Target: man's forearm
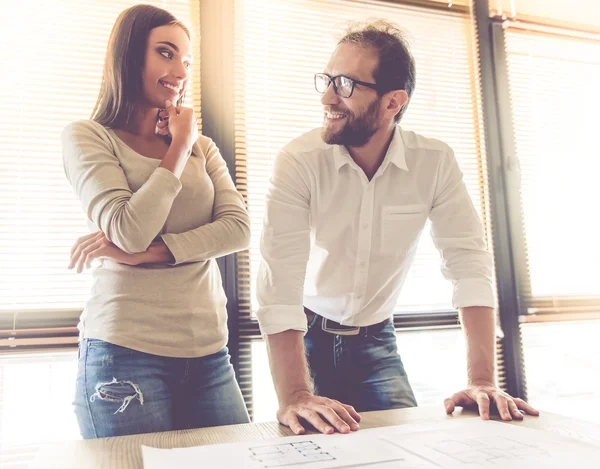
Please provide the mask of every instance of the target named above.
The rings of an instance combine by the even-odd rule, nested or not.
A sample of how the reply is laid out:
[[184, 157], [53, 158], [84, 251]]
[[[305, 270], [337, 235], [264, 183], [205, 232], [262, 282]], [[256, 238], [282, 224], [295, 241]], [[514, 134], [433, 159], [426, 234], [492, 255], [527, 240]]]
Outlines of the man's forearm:
[[288, 330], [283, 332], [267, 336], [267, 346], [269, 355], [270, 367], [275, 387], [280, 405], [285, 405], [293, 398], [300, 395], [313, 393], [313, 386], [310, 377], [306, 358], [302, 331]]
[[495, 366], [496, 362], [495, 351], [496, 347], [495, 334], [495, 317], [493, 308], [472, 306], [471, 307], [460, 308], [460, 313], [461, 323], [466, 337], [467, 349], [467, 357], [468, 379], [470, 385], [474, 384], [478, 385], [483, 384], [495, 384], [496, 380], [495, 373]]

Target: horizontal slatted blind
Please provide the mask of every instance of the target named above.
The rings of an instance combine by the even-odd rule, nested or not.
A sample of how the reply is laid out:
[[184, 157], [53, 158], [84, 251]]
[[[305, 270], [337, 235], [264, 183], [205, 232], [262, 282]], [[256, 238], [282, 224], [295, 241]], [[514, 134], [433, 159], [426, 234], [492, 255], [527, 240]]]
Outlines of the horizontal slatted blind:
[[597, 188], [597, 176], [600, 172], [600, 160], [596, 142], [597, 128], [597, 111], [600, 107], [600, 95], [596, 89], [600, 80], [600, 41], [578, 39], [570, 37], [509, 29], [506, 32], [506, 49], [516, 150], [521, 170], [521, 195], [530, 285], [526, 300], [530, 312], [600, 312], [600, 287], [597, 271], [600, 260], [600, 246], [597, 239], [597, 206], [600, 201]]
[[[115, 20], [122, 10], [139, 2], [132, 0], [110, 0], [87, 2], [76, 0], [23, 0], [16, 2], [0, 2], [0, 16], [3, 20], [3, 33], [12, 43], [0, 56], [0, 266], [0, 330], [26, 327], [31, 324], [40, 327], [74, 324], [90, 290], [90, 277], [86, 274], [78, 275], [66, 269], [71, 245], [77, 237], [86, 232], [83, 212], [64, 176], [60, 143], [60, 132], [72, 120], [89, 118], [98, 94], [108, 37]], [[194, 85], [187, 104], [195, 106], [198, 116], [200, 104], [199, 7], [197, 0], [158, 0], [146, 2], [169, 10], [189, 27], [196, 39], [193, 77]]]
[[[303, 0], [270, 1], [266, 0], [236, 0], [235, 85], [236, 173], [238, 188], [246, 195], [252, 222], [252, 244], [248, 253], [238, 255], [240, 305], [242, 317], [249, 317], [257, 306], [254, 294], [256, 273], [260, 259], [259, 246], [266, 190], [275, 153], [288, 141], [313, 128], [322, 126], [322, 110], [319, 95], [314, 91], [313, 74], [322, 71], [342, 32], [351, 20], [363, 21], [373, 17], [389, 19], [405, 29], [416, 60], [418, 86], [402, 123], [403, 127], [443, 140], [453, 147], [463, 171], [469, 191], [489, 233], [487, 174], [479, 92], [478, 64], [471, 20], [468, 13], [455, 13], [450, 7], [446, 11], [420, 8], [388, 2], [363, 1]], [[419, 311], [451, 309], [452, 286], [441, 277], [439, 256], [427, 234], [421, 242], [416, 258], [400, 298], [397, 311]]]
[[526, 20], [557, 25], [563, 25], [570, 28], [600, 31], [600, 2], [593, 0], [546, 0], [542, 1], [536, 0], [489, 0], [489, 10], [492, 15], [520, 20]]

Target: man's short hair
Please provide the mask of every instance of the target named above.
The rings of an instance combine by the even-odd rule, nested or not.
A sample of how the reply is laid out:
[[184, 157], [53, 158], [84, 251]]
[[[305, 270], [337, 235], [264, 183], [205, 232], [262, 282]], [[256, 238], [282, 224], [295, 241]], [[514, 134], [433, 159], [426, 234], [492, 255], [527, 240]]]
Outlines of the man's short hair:
[[[378, 64], [373, 73], [376, 83], [380, 86], [379, 95], [388, 91], [401, 89], [406, 91], [409, 101], [414, 90], [416, 77], [415, 62], [403, 33], [400, 29], [391, 23], [384, 20], [377, 20], [364, 23], [355, 23], [351, 24], [338, 44], [349, 43], [365, 47], [377, 51], [379, 60]], [[399, 122], [407, 107], [408, 103], [395, 115], [395, 121]]]

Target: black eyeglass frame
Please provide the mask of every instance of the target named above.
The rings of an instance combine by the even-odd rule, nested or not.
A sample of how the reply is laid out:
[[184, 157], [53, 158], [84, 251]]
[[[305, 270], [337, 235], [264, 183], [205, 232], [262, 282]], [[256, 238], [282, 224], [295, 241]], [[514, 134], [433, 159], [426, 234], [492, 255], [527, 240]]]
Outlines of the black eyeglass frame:
[[[321, 94], [325, 94], [330, 85], [333, 84], [334, 92], [339, 96], [343, 98], [350, 98], [354, 91], [356, 83], [357, 84], [373, 89], [379, 92], [384, 92], [383, 88], [377, 84], [373, 83], [369, 83], [351, 78], [344, 75], [331, 76], [325, 73], [316, 73], [314, 76], [315, 90]], [[339, 93], [336, 83], [335, 84], [336, 79], [341, 77], [350, 81], [352, 85], [350, 92], [348, 96], [344, 96]], [[326, 89], [322, 92], [318, 90], [317, 85], [317, 81], [318, 77], [327, 77], [329, 83]]]

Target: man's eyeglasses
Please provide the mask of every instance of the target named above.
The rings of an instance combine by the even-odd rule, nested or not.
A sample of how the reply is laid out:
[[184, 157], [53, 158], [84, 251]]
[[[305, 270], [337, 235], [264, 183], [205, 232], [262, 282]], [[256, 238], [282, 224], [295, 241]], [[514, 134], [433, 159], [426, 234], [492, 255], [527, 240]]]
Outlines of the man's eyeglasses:
[[343, 98], [348, 98], [352, 96], [356, 84], [357, 84], [376, 90], [380, 90], [380, 88], [377, 84], [364, 82], [347, 77], [343, 75], [333, 76], [323, 73], [317, 73], [314, 77], [316, 91], [322, 94], [326, 92], [330, 85], [333, 84], [334, 92], [339, 96]]

